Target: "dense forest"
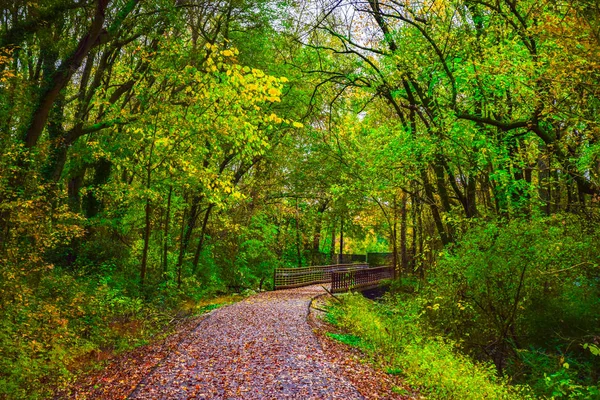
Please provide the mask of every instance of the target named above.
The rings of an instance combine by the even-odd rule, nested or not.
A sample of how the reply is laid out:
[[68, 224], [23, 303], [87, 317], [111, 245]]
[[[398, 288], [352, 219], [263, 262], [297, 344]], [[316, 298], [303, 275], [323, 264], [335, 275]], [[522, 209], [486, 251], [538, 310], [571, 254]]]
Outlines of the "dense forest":
[[600, 3], [596, 0], [255, 0], [5, 0], [0, 13], [0, 398], [45, 398], [105, 352], [120, 352], [147, 342], [185, 305], [214, 295], [272, 289], [274, 267], [334, 264], [338, 253], [390, 252], [396, 276], [384, 301], [375, 303], [351, 295], [332, 317], [388, 355], [392, 353], [408, 378], [433, 398], [468, 398], [449, 394], [440, 374], [452, 374], [469, 394], [493, 385], [486, 398], [600, 398], [600, 100]]

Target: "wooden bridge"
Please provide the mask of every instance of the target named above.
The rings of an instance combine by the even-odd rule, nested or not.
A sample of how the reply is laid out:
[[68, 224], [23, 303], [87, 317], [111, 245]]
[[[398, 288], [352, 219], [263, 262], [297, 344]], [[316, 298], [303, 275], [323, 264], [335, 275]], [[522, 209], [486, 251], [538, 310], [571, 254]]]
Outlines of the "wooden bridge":
[[388, 266], [371, 268], [366, 264], [335, 264], [337, 265], [318, 266], [314, 266], [298, 268], [276, 268], [274, 272], [274, 290], [283, 289], [294, 288], [322, 283], [331, 283], [331, 292], [336, 293], [345, 292], [351, 290], [365, 289], [377, 287], [382, 280], [393, 278], [393, 268]]

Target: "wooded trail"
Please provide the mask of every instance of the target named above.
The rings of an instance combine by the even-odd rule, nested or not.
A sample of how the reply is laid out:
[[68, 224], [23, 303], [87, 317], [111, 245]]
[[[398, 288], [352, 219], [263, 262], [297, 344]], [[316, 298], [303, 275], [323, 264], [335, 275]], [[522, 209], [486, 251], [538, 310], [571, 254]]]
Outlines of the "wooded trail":
[[230, 306], [215, 310], [165, 359], [163, 363], [145, 378], [131, 395], [132, 399], [360, 399], [364, 398], [326, 356], [307, 321], [311, 299], [325, 292], [322, 287], [316, 285], [295, 289], [262, 293]]

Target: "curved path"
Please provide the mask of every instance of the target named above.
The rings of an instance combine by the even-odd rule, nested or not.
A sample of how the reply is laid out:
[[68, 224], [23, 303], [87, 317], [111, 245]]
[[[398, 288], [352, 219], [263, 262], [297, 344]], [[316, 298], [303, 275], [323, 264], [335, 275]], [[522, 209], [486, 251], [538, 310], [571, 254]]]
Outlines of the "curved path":
[[364, 399], [337, 368], [334, 364], [328, 361], [306, 320], [311, 299], [325, 292], [322, 287], [316, 285], [302, 288], [257, 294], [239, 303], [215, 310], [149, 376], [144, 379], [129, 398], [136, 399]]

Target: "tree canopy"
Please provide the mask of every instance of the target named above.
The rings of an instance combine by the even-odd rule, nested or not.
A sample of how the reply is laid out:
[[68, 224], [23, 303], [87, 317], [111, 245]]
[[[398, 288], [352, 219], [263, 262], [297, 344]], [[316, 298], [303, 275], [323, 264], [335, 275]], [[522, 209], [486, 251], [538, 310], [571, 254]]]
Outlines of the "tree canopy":
[[43, 397], [45, 377], [59, 370], [56, 380], [68, 379], [74, 359], [106, 344], [102, 336], [118, 316], [134, 317], [142, 308], [175, 309], [184, 301], [252, 289], [271, 289], [274, 268], [335, 263], [338, 254], [391, 252], [398, 299], [441, 311], [428, 316], [428, 329], [460, 342], [460, 350], [476, 359], [492, 362], [498, 374], [531, 386], [538, 395], [586, 398], [598, 380], [600, 253], [595, 242], [600, 233], [600, 6], [596, 0], [414, 0], [322, 1], [172, 0], [8, 0], [0, 8], [0, 345], [0, 394], [24, 398], [30, 385]]

